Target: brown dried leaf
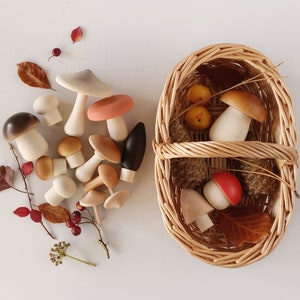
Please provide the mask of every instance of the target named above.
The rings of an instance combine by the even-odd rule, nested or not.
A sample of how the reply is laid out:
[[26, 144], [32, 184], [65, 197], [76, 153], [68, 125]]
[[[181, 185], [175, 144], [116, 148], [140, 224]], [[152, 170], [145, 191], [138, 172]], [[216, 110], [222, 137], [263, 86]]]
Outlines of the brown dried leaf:
[[0, 191], [10, 188], [11, 188], [13, 181], [14, 175], [14, 171], [11, 167], [7, 166], [0, 165]]
[[69, 212], [63, 207], [61, 206], [53, 206], [48, 203], [44, 203], [38, 206], [38, 207], [45, 219], [52, 223], [62, 223], [68, 221], [70, 218]]
[[220, 228], [229, 243], [238, 247], [243, 245], [245, 243], [257, 243], [265, 239], [269, 234], [272, 225], [272, 221], [269, 215], [251, 208], [230, 207], [220, 212], [219, 216], [220, 216], [219, 222]]
[[32, 87], [37, 87], [47, 89], [51, 89], [51, 87], [47, 76], [44, 70], [38, 65], [32, 62], [24, 62], [17, 64], [18, 71], [18, 75], [23, 82], [28, 85]]

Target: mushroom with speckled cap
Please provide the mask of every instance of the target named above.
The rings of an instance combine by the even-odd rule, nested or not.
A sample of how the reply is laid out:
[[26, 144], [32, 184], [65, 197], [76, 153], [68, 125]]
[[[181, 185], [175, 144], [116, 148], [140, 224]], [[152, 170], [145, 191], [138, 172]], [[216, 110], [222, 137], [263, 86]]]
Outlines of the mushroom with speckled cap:
[[85, 126], [84, 122], [86, 110], [86, 105], [88, 96], [101, 97], [109, 97], [112, 93], [111, 88], [106, 84], [99, 79], [91, 70], [83, 70], [83, 71], [72, 73], [67, 73], [59, 74], [56, 78], [56, 82], [67, 89], [72, 91], [77, 92], [77, 97], [74, 104], [72, 111], [65, 125], [64, 129], [66, 134], [72, 136], [79, 136], [83, 135]]
[[43, 136], [35, 129], [40, 123], [39, 119], [31, 113], [24, 112], [20, 112], [9, 117], [6, 121], [3, 126], [3, 135], [6, 141], [10, 143], [10, 142], [15, 141], [18, 149], [23, 158], [28, 161], [33, 161], [44, 155], [48, 150], [49, 147], [47, 142]]
[[127, 112], [132, 109], [134, 105], [134, 101], [130, 96], [126, 95], [112, 95], [112, 96], [101, 99], [95, 102], [88, 108], [87, 113], [88, 119], [92, 121], [107, 121], [107, 127], [110, 137], [114, 140], [118, 142], [122, 142], [126, 139], [128, 135], [128, 131], [127, 126], [122, 116]]

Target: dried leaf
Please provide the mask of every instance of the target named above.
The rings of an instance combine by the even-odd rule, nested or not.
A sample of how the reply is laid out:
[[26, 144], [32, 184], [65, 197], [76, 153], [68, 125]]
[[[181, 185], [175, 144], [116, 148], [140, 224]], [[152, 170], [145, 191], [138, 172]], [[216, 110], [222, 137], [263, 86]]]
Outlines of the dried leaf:
[[12, 185], [13, 180], [14, 176], [14, 170], [8, 166], [0, 166], [0, 191], [10, 188]]
[[18, 75], [23, 82], [28, 85], [32, 87], [37, 87], [47, 89], [51, 89], [51, 87], [47, 76], [44, 70], [38, 65], [32, 62], [24, 62], [17, 64], [18, 70]]
[[229, 243], [238, 247], [243, 245], [245, 243], [257, 243], [265, 239], [269, 234], [272, 225], [272, 221], [268, 214], [261, 212], [251, 208], [231, 207], [219, 212], [220, 217], [219, 222], [220, 228]]
[[52, 223], [62, 223], [68, 221], [70, 218], [69, 212], [63, 207], [61, 206], [53, 206], [48, 203], [44, 203], [38, 206], [45, 219]]
[[37, 223], [38, 223], [42, 221], [42, 215], [40, 211], [35, 209], [32, 209], [30, 212], [30, 216], [32, 220], [33, 221]]
[[13, 212], [13, 213], [20, 217], [25, 217], [29, 215], [30, 214], [30, 210], [26, 207], [19, 207], [14, 211]]
[[72, 30], [71, 34], [71, 38], [73, 42], [73, 43], [77, 42], [82, 39], [83, 33], [82, 29], [80, 26], [78, 27], [73, 30]]
[[33, 162], [31, 161], [27, 162], [26, 162], [22, 164], [21, 169], [21, 170], [23, 174], [24, 175], [26, 176], [31, 174], [33, 171]]

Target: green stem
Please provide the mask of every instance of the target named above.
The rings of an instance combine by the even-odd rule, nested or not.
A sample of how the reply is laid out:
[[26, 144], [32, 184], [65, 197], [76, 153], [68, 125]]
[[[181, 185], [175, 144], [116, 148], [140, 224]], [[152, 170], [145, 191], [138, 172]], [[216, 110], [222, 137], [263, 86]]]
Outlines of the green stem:
[[65, 252], [65, 256], [75, 260], [86, 264], [92, 266], [96, 267], [96, 264], [83, 260], [73, 256], [66, 253]]

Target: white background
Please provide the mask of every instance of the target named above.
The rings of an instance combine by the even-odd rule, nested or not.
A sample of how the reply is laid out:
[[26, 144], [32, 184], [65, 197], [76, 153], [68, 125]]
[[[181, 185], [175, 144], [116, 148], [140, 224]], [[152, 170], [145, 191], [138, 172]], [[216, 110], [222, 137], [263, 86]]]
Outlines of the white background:
[[[114, 93], [130, 94], [135, 99], [135, 108], [125, 116], [130, 129], [139, 121], [145, 122], [147, 133], [147, 147], [144, 160], [133, 184], [123, 185], [130, 190], [131, 196], [123, 208], [105, 213], [102, 227], [104, 236], [111, 250], [111, 259], [107, 260], [103, 250], [96, 243], [97, 237], [96, 232], [86, 224], [80, 237], [73, 237], [63, 225], [48, 225], [58, 238], [71, 243], [70, 252], [98, 264], [95, 268], [78, 263], [66, 258], [61, 266], [55, 267], [48, 258], [48, 252], [54, 243], [39, 226], [28, 219], [20, 219], [11, 212], [19, 206], [27, 205], [26, 196], [12, 190], [2, 191], [0, 195], [0, 289], [1, 299], [11, 300], [18, 299], [163, 299], [299, 299], [300, 241], [300, 208], [297, 200], [292, 218], [284, 238], [273, 252], [261, 261], [242, 268], [228, 269], [211, 266], [189, 255], [165, 230], [157, 202], [153, 172], [154, 158], [151, 143], [153, 138], [156, 109], [166, 78], [175, 64], [190, 53], [210, 44], [226, 42], [245, 44], [262, 52], [275, 64], [284, 62], [279, 71], [286, 77], [285, 82], [293, 98], [296, 121], [300, 124], [299, 84], [300, 22], [298, 1], [288, 0], [284, 1], [258, 0], [246, 1], [155, 0], [149, 1], [133, 0], [115, 1], [92, 0], [76, 1], [66, 0], [36, 1], [1, 0], [0, 11], [1, 44], [0, 49], [1, 108], [0, 115], [2, 123], [12, 114], [22, 111], [32, 111], [32, 103], [39, 95], [51, 92], [27, 86], [18, 79], [16, 64], [27, 60], [35, 62], [45, 69], [61, 104], [60, 108], [64, 117], [68, 116], [75, 94], [55, 84], [55, 76], [60, 73], [92, 69], [95, 74], [112, 87]], [[35, 202], [43, 202], [43, 194], [51, 183], [38, 181], [33, 175], [30, 179], [30, 185], [35, 194]], [[5, 141], [0, 138], [0, 164], [16, 167], [15, 161]], [[44, 124], [41, 128], [49, 139], [51, 151], [55, 152], [56, 142], [61, 137], [62, 125], [55, 127], [49, 135]], [[84, 29], [84, 38], [74, 45], [70, 39], [70, 31], [80, 25]], [[105, 132], [105, 123], [87, 125], [88, 132]], [[60, 47], [64, 53], [60, 57], [47, 61], [53, 47]], [[98, 99], [89, 98], [89, 104]], [[16, 182], [22, 189], [22, 181]]]

